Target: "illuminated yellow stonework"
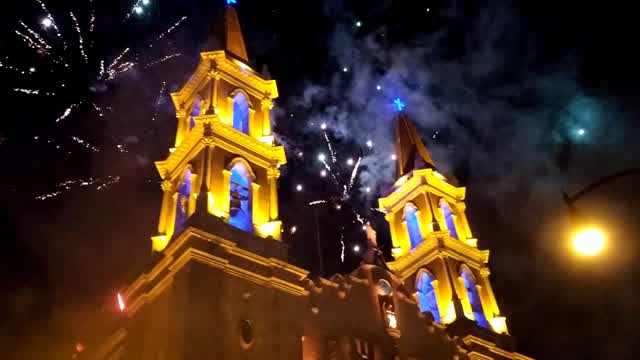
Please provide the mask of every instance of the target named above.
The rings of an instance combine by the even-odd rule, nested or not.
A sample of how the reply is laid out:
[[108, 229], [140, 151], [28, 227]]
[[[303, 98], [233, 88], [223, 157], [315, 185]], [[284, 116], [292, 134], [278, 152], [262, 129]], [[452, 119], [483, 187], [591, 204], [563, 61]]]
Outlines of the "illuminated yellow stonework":
[[[400, 115], [396, 120], [396, 152], [398, 156], [398, 177], [389, 196], [379, 199], [379, 208], [384, 211], [389, 225], [393, 245], [392, 251], [395, 261], [388, 264], [400, 279], [412, 279], [424, 269], [434, 276], [433, 286], [442, 323], [447, 324], [463, 317], [475, 321], [471, 303], [461, 276], [462, 267], [468, 269], [476, 280], [475, 284], [484, 315], [492, 330], [498, 333], [507, 333], [506, 318], [501, 315], [490, 284], [488, 267], [489, 251], [478, 249], [477, 240], [473, 236], [467, 220], [465, 198], [467, 189], [454, 185], [435, 169], [434, 163], [411, 123], [405, 115]], [[416, 246], [412, 247], [405, 217], [405, 210], [408, 204], [415, 208], [420, 230], [421, 242]], [[422, 168], [412, 168], [414, 161], [410, 156], [420, 156], [426, 166]], [[453, 219], [448, 224], [442, 209], [445, 205], [450, 211]], [[461, 313], [457, 314], [454, 304], [457, 300], [460, 304]], [[455, 228], [456, 239], [448, 228], [452, 223]]]
[[[163, 182], [164, 197], [158, 228], [158, 234], [152, 238], [154, 251], [162, 251], [174, 235], [176, 218], [177, 192], [187, 167], [196, 175], [191, 185], [193, 193], [189, 200], [188, 215], [193, 215], [199, 191], [205, 181], [207, 189], [207, 209], [210, 214], [225, 219], [229, 218], [229, 159], [242, 159], [255, 178], [250, 187], [252, 220], [255, 234], [280, 240], [280, 225], [278, 218], [277, 189], [276, 182], [279, 175], [278, 166], [286, 163], [284, 147], [274, 145], [271, 129], [270, 111], [278, 92], [275, 81], [265, 79], [248, 65], [233, 57], [223, 50], [202, 52], [200, 62], [194, 73], [183, 87], [171, 95], [175, 107], [178, 124], [175, 142], [166, 159], [155, 163]], [[248, 133], [233, 128], [233, 97], [240, 92], [246, 97], [249, 106]], [[203, 156], [208, 151], [208, 157]], [[206, 179], [201, 178], [205, 173]]]

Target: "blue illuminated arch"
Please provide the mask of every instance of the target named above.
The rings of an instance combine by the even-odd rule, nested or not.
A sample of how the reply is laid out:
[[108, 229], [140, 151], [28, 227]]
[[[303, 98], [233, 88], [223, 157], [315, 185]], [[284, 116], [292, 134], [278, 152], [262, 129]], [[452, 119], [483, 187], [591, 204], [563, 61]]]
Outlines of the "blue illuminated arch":
[[249, 103], [247, 97], [243, 92], [237, 92], [233, 97], [233, 101], [232, 124], [233, 128], [246, 134], [250, 133], [249, 132], [249, 116], [250, 118]]
[[242, 159], [235, 159], [231, 164], [229, 171], [231, 172], [230, 179], [230, 205], [229, 224], [237, 228], [252, 233], [253, 229], [251, 202], [251, 184], [255, 178], [248, 163]]
[[476, 284], [476, 280], [474, 276], [468, 268], [464, 264], [461, 268], [460, 275], [462, 277], [463, 281], [472, 310], [475, 319], [478, 325], [485, 328], [489, 328], [489, 325], [485, 317], [478, 291]]
[[418, 302], [421, 312], [430, 312], [434, 318], [434, 321], [440, 323], [441, 319], [434, 287], [433, 286], [434, 277], [426, 270], [422, 269], [418, 274], [416, 280], [416, 289]]
[[422, 236], [420, 228], [419, 220], [417, 214], [418, 209], [415, 205], [411, 203], [407, 203], [405, 206], [404, 215], [404, 219], [406, 223], [408, 233], [411, 246], [411, 249], [413, 249], [419, 245], [422, 241]]
[[201, 101], [199, 97], [196, 97], [195, 101], [190, 114], [190, 120], [189, 129], [192, 129], [195, 125], [195, 121], [194, 117], [200, 115], [201, 113]]
[[455, 220], [454, 216], [449, 207], [447, 203], [443, 200], [440, 205], [444, 217], [445, 223], [451, 237], [458, 239], [458, 236], [455, 224]]
[[188, 166], [183, 175], [176, 194], [176, 210], [174, 232], [175, 235], [180, 234], [184, 229], [184, 225], [189, 215], [189, 205], [192, 188], [192, 180], [193, 174], [190, 166]]

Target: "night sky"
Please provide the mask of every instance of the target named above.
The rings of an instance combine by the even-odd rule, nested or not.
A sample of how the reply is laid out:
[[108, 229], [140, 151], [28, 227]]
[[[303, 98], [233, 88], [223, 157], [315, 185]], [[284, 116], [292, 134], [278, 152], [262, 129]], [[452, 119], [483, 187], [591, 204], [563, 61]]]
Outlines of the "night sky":
[[[640, 167], [640, 140], [636, 11], [624, 2], [566, 4], [558, 1], [238, 1], [237, 7], [252, 66], [260, 72], [266, 64], [281, 93], [273, 113], [277, 141], [285, 147], [289, 164], [283, 166], [279, 192], [285, 236], [294, 263], [324, 277], [353, 270], [361, 259], [353, 247], [365, 241], [358, 215], [371, 222], [378, 232], [381, 249], [389, 256], [391, 244], [383, 215], [376, 211], [377, 197], [386, 194], [394, 177], [391, 123], [395, 112], [393, 99], [402, 99], [441, 172], [468, 188], [467, 215], [480, 249], [489, 249], [494, 291], [521, 353], [541, 359], [632, 359], [640, 330], [640, 267], [636, 263], [640, 214], [638, 177], [628, 177], [604, 187], [575, 204], [583, 217], [607, 229], [608, 241], [604, 254], [593, 258], [576, 257], [568, 247], [569, 223], [561, 192], [574, 193], [595, 180], [619, 170]], [[152, 162], [165, 158], [174, 141], [176, 122], [169, 92], [178, 90], [195, 69], [199, 55], [224, 7], [223, 0], [150, 0], [149, 4], [118, 0], [49, 1], [25, 0], [6, 8], [0, 39], [3, 119], [0, 123], [0, 226], [0, 292], [0, 348], [4, 359], [68, 358], [76, 341], [85, 341], [94, 312], [115, 316], [115, 295], [153, 262], [149, 237], [155, 234], [161, 199], [160, 180]], [[319, 153], [325, 154], [332, 171], [323, 177]], [[42, 26], [48, 10], [57, 28]], [[353, 186], [349, 186], [350, 176], [361, 157]], [[334, 163], [327, 141], [337, 156]], [[77, 19], [81, 41], [71, 14]], [[140, 5], [141, 15], [131, 11]]]

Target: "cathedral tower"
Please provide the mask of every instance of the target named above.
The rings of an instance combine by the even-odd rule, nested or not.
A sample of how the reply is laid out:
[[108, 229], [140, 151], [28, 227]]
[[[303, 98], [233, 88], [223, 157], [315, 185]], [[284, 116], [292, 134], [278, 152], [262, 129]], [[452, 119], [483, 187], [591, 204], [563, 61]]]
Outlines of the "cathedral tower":
[[380, 207], [386, 211], [393, 244], [392, 254], [396, 260], [388, 265], [405, 283], [414, 289], [421, 311], [430, 312], [437, 323], [450, 324], [462, 317], [475, 322], [480, 327], [499, 333], [507, 333], [505, 318], [500, 312], [490, 284], [488, 263], [489, 251], [477, 249], [477, 240], [472, 235], [465, 213], [465, 188], [456, 186], [437, 171], [436, 165], [406, 114], [401, 111], [395, 119], [397, 178], [391, 194], [378, 200]]
[[276, 240], [280, 240], [280, 226], [276, 183], [279, 176], [279, 165], [286, 163], [284, 148], [275, 145], [271, 131], [270, 111], [273, 105], [272, 100], [278, 96], [276, 82], [265, 78], [250, 68], [239, 22], [234, 7], [228, 6], [225, 13], [222, 41], [226, 49], [201, 53], [200, 63], [186, 84], [177, 92], [171, 94], [176, 111], [177, 131], [174, 146], [165, 160], [155, 163], [162, 180], [163, 199], [157, 235], [152, 238], [154, 251], [162, 251], [171, 239], [183, 231], [188, 220], [196, 211], [196, 203], [199, 199], [206, 204], [206, 211], [239, 229]]

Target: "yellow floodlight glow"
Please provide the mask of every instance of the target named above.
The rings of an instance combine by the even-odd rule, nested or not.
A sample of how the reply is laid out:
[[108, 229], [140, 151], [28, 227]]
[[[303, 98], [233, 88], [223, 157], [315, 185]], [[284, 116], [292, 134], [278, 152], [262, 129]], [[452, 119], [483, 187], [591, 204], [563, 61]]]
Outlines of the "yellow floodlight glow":
[[578, 252], [583, 255], [590, 256], [594, 256], [600, 253], [604, 247], [605, 241], [605, 237], [604, 233], [600, 230], [595, 228], [587, 228], [579, 231], [574, 235], [573, 239], [573, 243], [574, 249]]
[[491, 318], [490, 323], [492, 328], [495, 332], [500, 334], [508, 332], [507, 331], [506, 322], [506, 318], [501, 316]]
[[273, 222], [268, 222], [261, 224], [257, 226], [258, 233], [263, 237], [264, 237], [270, 236], [276, 239], [280, 238], [278, 236], [280, 231], [281, 225], [281, 221], [271, 221]]
[[168, 243], [168, 239], [166, 235], [156, 235], [158, 236], [154, 236], [151, 238], [152, 242], [152, 248], [153, 250], [158, 252], [162, 251], [166, 247]]
[[447, 307], [447, 309], [445, 315], [442, 319], [443, 324], [449, 324], [456, 320], [456, 315], [455, 308], [453, 302], [454, 301], [450, 301]]

